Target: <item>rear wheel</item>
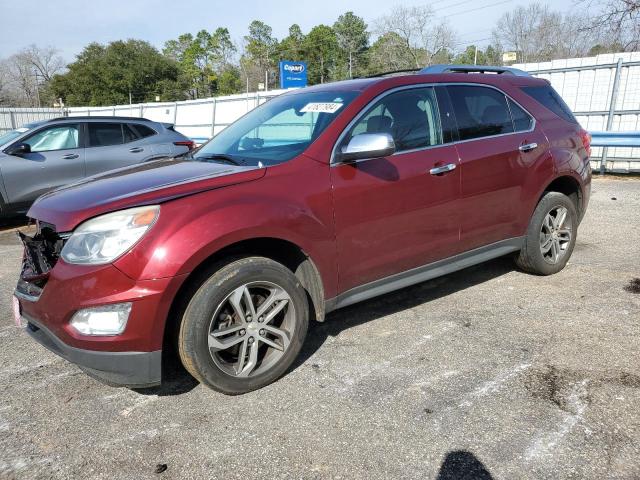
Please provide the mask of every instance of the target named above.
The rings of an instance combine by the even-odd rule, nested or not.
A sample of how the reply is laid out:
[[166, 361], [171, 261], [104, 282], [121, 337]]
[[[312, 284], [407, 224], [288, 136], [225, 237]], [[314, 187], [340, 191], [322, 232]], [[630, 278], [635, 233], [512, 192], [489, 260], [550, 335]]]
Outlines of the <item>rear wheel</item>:
[[548, 192], [543, 196], [535, 210], [530, 222], [522, 249], [516, 259], [516, 263], [522, 270], [539, 275], [548, 275], [556, 273], [564, 268], [570, 257], [575, 245], [578, 223], [578, 216], [576, 212], [575, 205], [569, 197], [557, 192]]
[[185, 311], [180, 328], [178, 347], [181, 359], [186, 369], [199, 381], [216, 390], [228, 394], [239, 394], [260, 388], [274, 381], [284, 373], [299, 353], [307, 331], [309, 314], [306, 293], [298, 280], [289, 269], [274, 261], [263, 257], [249, 257], [232, 262], [213, 273], [195, 293]]

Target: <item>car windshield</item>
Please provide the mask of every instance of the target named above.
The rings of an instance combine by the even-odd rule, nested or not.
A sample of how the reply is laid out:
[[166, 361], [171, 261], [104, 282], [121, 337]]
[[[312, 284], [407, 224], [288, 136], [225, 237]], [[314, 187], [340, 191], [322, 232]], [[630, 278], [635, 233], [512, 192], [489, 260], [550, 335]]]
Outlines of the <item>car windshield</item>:
[[354, 91], [333, 91], [300, 92], [292, 93], [276, 97], [250, 112], [218, 134], [195, 153], [192, 158], [201, 161], [215, 161], [243, 165], [272, 165], [288, 161], [301, 153], [318, 137], [337, 116], [360, 92]]
[[1, 134], [0, 135], [0, 146], [4, 145], [12, 141], [27, 132], [29, 128], [24, 127]]

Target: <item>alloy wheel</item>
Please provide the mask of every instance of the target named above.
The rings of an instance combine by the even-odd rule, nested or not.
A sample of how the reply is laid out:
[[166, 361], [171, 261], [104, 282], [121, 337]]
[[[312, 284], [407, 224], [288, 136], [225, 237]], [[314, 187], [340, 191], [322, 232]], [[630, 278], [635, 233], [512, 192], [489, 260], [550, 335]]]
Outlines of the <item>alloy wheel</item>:
[[270, 282], [251, 282], [236, 288], [218, 305], [211, 321], [208, 334], [208, 345], [211, 356], [216, 365], [228, 375], [241, 378], [257, 376], [267, 371], [277, 364], [287, 350], [293, 335], [296, 322], [294, 306], [290, 296], [282, 287]]
[[540, 250], [545, 261], [551, 264], [557, 264], [566, 254], [572, 239], [571, 222], [569, 218], [569, 213], [567, 208], [563, 206], [556, 206], [548, 212], [543, 221], [540, 233]]

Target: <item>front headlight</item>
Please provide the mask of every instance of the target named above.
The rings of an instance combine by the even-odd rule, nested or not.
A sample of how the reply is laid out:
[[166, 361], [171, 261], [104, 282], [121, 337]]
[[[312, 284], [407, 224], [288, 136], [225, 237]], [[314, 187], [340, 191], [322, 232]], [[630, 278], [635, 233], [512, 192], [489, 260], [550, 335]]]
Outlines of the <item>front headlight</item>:
[[61, 256], [65, 262], [73, 264], [86, 264], [97, 265], [109, 263], [123, 254], [139, 241], [155, 222], [159, 216], [160, 207], [156, 205], [132, 208], [103, 215], [87, 221], [78, 226], [65, 244], [61, 252]]

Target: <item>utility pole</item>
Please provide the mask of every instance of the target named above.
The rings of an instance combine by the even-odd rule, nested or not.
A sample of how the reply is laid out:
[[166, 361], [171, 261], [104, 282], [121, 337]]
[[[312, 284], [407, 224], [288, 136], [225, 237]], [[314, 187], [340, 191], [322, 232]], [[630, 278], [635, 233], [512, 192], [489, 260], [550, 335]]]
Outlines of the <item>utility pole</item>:
[[269, 74], [268, 70], [269, 69], [265, 70], [265, 92], [269, 91], [268, 90], [268, 74]]
[[477, 65], [478, 52], [478, 48], [476, 44], [475, 48], [474, 63], [474, 65]]
[[35, 83], [37, 102], [37, 107], [40, 108], [41, 108], [41, 103], [39, 90], [39, 86], [40, 86], [38, 78], [39, 76], [38, 72], [35, 69], [34, 71]]

